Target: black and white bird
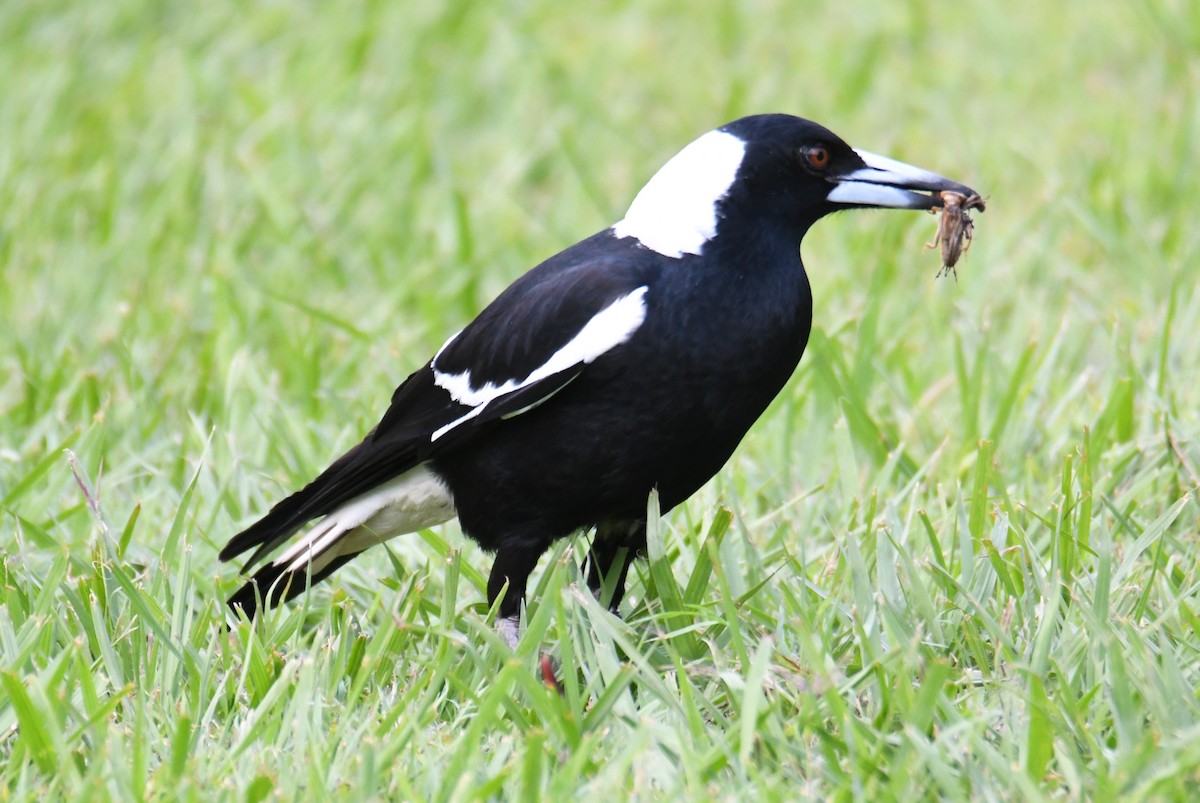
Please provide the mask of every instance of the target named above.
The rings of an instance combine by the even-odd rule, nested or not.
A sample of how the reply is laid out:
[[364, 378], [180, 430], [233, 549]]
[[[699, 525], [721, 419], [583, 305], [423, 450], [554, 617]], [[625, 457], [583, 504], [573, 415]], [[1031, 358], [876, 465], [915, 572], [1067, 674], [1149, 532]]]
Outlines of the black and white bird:
[[219, 555], [225, 561], [252, 549], [247, 571], [299, 532], [300, 536], [256, 572], [228, 601], [247, 614], [294, 597], [373, 545], [457, 517], [463, 531], [495, 556], [487, 588], [489, 605], [500, 597], [497, 628], [514, 645], [526, 582], [538, 559], [555, 540], [593, 527], [587, 583], [598, 594], [608, 576], [616, 611], [631, 562], [645, 548], [647, 495], [656, 488], [664, 511], [680, 504], [716, 473], [792, 374], [805, 348], [811, 328], [812, 298], [798, 245], [819, 218], [841, 209], [864, 207], [928, 210], [939, 208], [944, 190], [974, 197], [974, 190], [925, 170], [853, 148], [820, 125], [787, 114], [748, 116], [701, 136], [668, 161], [637, 195], [622, 220], [545, 261], [519, 278], [397, 388], [379, 424], [326, 470], [230, 541]]

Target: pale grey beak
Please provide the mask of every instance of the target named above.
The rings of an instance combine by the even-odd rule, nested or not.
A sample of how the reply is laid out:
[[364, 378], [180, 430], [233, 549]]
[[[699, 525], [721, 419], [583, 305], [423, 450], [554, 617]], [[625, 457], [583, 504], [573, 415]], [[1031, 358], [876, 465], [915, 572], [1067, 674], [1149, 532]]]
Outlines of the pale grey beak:
[[[873, 207], [926, 210], [944, 206], [939, 193], [950, 191], [971, 198], [979, 199], [979, 194], [969, 187], [918, 167], [865, 151], [856, 149], [855, 153], [862, 159], [864, 166], [834, 178], [834, 185], [826, 197], [830, 203], [854, 207]], [[983, 210], [983, 201], [978, 201], [973, 207]]]

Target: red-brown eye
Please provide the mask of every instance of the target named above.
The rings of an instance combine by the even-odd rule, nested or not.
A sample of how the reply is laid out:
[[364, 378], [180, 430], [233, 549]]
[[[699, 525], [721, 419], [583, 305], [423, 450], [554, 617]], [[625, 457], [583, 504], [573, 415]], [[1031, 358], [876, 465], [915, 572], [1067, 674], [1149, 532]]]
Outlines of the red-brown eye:
[[804, 157], [809, 167], [816, 170], [822, 170], [827, 167], [830, 161], [830, 155], [829, 151], [825, 146], [815, 145], [805, 148], [804, 153]]

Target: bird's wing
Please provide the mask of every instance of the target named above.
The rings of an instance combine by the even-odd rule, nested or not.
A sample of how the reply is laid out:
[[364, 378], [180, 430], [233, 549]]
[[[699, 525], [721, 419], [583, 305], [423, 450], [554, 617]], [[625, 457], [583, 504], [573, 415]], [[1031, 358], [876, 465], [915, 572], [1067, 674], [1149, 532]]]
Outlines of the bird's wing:
[[[645, 320], [648, 285], [629, 271], [613, 270], [611, 264], [582, 263], [566, 270], [527, 275], [529, 280], [516, 282], [460, 333], [450, 338], [428, 365], [434, 384], [444, 394], [440, 398], [454, 414], [429, 432], [430, 443], [459, 438], [488, 421], [515, 416], [540, 405], [564, 387], [597, 358], [629, 339]], [[375, 433], [375, 440], [389, 439], [394, 428], [408, 428], [411, 415], [405, 387], [401, 387]]]
[[311, 483], [275, 506], [265, 517], [232, 539], [219, 554], [224, 561], [257, 547], [244, 569], [254, 565], [309, 521], [332, 512], [349, 501], [446, 450], [466, 447], [483, 425], [519, 415], [540, 406], [577, 377], [594, 360], [629, 339], [645, 320], [648, 286], [641, 272], [619, 261], [579, 261], [564, 266], [560, 261], [569, 251], [525, 274], [486, 308], [473, 322], [449, 340], [432, 360], [397, 387], [390, 406], [377, 427], [363, 441], [343, 455]]

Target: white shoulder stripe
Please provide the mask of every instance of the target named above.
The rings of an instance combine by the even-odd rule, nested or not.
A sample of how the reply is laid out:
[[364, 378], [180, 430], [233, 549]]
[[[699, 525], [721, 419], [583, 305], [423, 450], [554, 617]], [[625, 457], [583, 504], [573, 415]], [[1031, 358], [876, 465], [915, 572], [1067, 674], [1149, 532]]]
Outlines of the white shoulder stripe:
[[457, 374], [444, 373], [433, 367], [435, 384], [446, 390], [454, 401], [474, 408], [463, 416], [435, 431], [430, 440], [436, 440], [451, 429], [482, 413], [490, 402], [581, 363], [588, 364], [604, 353], [629, 339], [644, 321], [646, 313], [645, 296], [649, 286], [643, 286], [617, 300], [598, 313], [569, 341], [559, 349], [542, 365], [521, 380], [509, 379], [499, 385], [489, 381], [477, 388], [473, 386], [469, 369]]
[[704, 245], [715, 236], [719, 219], [717, 205], [729, 193], [745, 155], [745, 142], [733, 134], [718, 130], [705, 134], [687, 146], [663, 166], [638, 193], [624, 218], [610, 229], [617, 238], [634, 237], [646, 248], [672, 258], [680, 258], [687, 254], [700, 255]]

